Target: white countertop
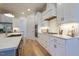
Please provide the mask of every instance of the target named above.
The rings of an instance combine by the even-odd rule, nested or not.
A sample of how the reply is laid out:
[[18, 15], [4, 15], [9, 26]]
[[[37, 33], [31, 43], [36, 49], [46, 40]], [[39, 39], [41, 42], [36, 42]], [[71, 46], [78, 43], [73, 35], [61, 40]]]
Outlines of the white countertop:
[[53, 35], [49, 34], [52, 36], [58, 37], [58, 38], [70, 40], [68, 39], [79, 39], [79, 36], [71, 37], [72, 36], [62, 35], [55, 34]]
[[63, 39], [75, 39], [79, 38], [79, 36], [72, 37], [65, 35], [54, 34], [42, 33], [38, 33], [40, 34], [44, 34], [56, 37]]
[[51, 35], [53, 36], [65, 39], [70, 39], [75, 37], [65, 36], [67, 35], [63, 35], [53, 34], [55, 35]]
[[3, 49], [16, 48], [17, 48], [21, 40], [22, 36], [12, 37], [7, 37], [3, 34], [0, 34], [0, 51]]

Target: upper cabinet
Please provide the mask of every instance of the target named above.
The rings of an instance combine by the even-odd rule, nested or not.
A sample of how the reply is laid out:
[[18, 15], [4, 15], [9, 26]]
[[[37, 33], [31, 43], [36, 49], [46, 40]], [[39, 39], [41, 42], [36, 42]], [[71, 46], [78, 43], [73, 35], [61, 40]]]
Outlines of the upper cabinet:
[[41, 25], [42, 19], [42, 17], [41, 12], [37, 12], [35, 16], [35, 23]]
[[12, 23], [12, 19], [14, 19], [12, 17], [8, 17], [2, 14], [0, 14], [0, 22], [7, 22]]
[[69, 23], [74, 22], [79, 22], [79, 11], [78, 13], [79, 9], [79, 4], [71, 3], [73, 4], [67, 3], [63, 3], [61, 4], [57, 4], [57, 19], [59, 20], [59, 24]]

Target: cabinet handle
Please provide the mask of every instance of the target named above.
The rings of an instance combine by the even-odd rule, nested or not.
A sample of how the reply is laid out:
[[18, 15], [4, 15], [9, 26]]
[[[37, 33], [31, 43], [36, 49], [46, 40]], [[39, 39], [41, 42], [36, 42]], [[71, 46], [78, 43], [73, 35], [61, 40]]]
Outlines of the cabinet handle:
[[54, 45], [54, 48], [57, 48], [57, 45]]
[[62, 16], [61, 21], [64, 21], [64, 17], [63, 18]]

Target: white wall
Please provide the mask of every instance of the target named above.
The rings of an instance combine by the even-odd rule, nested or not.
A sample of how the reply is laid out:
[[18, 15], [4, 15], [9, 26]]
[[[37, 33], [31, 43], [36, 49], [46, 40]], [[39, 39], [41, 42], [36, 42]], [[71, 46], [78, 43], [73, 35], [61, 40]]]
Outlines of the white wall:
[[41, 31], [40, 29], [42, 26], [42, 13], [41, 12], [37, 12], [35, 16], [35, 23], [38, 24], [38, 33], [42, 32]]
[[18, 27], [18, 26], [19, 19], [18, 18], [14, 18], [13, 21], [13, 27]]
[[30, 14], [32, 15], [27, 16], [27, 38], [32, 39], [36, 38], [35, 37], [35, 14]]
[[23, 17], [14, 18], [13, 23], [13, 27], [18, 27], [20, 30], [20, 32], [24, 32], [24, 36], [27, 38], [31, 39], [35, 38], [35, 14], [31, 14], [31, 15], [26, 16], [28, 17], [25, 17], [21, 16]]
[[19, 31], [24, 34], [25, 37], [27, 34], [27, 30], [26, 26], [27, 28], [26, 23], [26, 17], [17, 17], [19, 18], [14, 18], [13, 21], [13, 27], [15, 28], [19, 28]]

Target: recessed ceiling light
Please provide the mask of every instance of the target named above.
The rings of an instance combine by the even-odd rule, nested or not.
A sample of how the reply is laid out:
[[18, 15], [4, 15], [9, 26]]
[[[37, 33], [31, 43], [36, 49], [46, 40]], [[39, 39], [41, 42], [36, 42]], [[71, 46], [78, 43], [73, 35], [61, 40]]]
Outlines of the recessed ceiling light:
[[27, 11], [31, 11], [32, 10], [28, 8]]

